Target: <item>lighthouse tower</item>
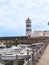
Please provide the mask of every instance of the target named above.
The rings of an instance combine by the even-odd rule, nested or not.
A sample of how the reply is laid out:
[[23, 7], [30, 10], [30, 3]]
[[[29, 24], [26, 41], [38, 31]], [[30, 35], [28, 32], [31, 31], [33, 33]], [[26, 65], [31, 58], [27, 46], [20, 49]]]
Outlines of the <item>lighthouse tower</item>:
[[27, 17], [26, 24], [26, 36], [31, 36], [32, 31], [31, 28], [31, 20], [28, 18]]

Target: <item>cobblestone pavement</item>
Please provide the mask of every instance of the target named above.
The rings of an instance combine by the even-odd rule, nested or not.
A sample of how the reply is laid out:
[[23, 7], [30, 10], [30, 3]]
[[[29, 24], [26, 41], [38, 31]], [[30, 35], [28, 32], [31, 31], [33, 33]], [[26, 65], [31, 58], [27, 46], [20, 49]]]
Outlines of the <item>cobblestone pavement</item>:
[[49, 65], [49, 45], [48, 45], [44, 53], [39, 60], [39, 62], [35, 65]]

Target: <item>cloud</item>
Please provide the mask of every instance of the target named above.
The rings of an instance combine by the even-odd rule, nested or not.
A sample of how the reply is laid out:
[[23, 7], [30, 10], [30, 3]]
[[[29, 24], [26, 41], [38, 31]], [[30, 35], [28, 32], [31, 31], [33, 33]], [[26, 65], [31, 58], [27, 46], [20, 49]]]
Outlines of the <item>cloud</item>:
[[[0, 29], [1, 29], [1, 32], [5, 33], [4, 32], [10, 32], [9, 34], [12, 35], [13, 33], [11, 34], [11, 32], [13, 32], [19, 35], [20, 34], [21, 35], [23, 34], [24, 35], [25, 34], [25, 21], [27, 19], [27, 17], [30, 17], [31, 20], [32, 20], [32, 30], [35, 30], [35, 29], [43, 29], [44, 31], [45, 29], [48, 30], [47, 22], [49, 21], [49, 0], [0, 0]], [[17, 31], [18, 33], [16, 33]], [[3, 30], [4, 30], [4, 31]], [[4, 35], [4, 34], [3, 34]], [[6, 35], [6, 34], [5, 35]]]

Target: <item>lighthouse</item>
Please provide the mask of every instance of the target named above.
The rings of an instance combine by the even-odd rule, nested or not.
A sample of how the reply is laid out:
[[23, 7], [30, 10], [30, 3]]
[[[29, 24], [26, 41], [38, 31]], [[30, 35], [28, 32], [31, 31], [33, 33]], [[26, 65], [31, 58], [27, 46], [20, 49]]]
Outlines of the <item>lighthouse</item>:
[[31, 36], [32, 31], [31, 28], [31, 20], [28, 18], [27, 17], [26, 24], [26, 36]]

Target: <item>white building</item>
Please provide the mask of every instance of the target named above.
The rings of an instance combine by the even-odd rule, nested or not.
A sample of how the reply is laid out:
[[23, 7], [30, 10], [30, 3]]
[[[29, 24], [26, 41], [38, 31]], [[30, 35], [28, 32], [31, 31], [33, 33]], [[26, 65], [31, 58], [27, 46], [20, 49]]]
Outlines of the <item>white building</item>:
[[35, 32], [34, 30], [31, 36], [34, 37], [38, 37], [45, 36], [49, 37], [49, 31], [40, 30], [36, 30]]

